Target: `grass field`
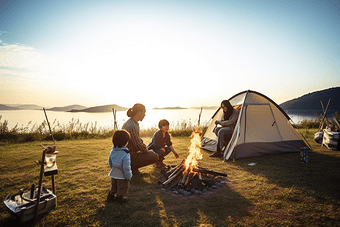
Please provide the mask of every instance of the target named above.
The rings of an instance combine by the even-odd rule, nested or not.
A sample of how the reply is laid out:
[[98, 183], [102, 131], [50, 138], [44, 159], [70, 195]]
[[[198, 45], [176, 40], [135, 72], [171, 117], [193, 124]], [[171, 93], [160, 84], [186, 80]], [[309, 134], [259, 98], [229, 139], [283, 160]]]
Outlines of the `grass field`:
[[[110, 184], [109, 171], [107, 160], [112, 145], [110, 138], [102, 139], [58, 141], [57, 145], [59, 153], [57, 159], [59, 173], [55, 177], [56, 181], [57, 207], [48, 213], [40, 216], [35, 226], [236, 226], [340, 226], [340, 152], [328, 150], [313, 141], [314, 130], [301, 130], [307, 137], [314, 150], [309, 155], [309, 161], [307, 165], [300, 163], [299, 153], [266, 156], [243, 159], [232, 162], [223, 162], [217, 158], [210, 158], [208, 152], [202, 150], [203, 158], [199, 163], [200, 166], [228, 174], [228, 182], [225, 186], [204, 195], [194, 195], [190, 196], [174, 195], [162, 190], [157, 184], [160, 175], [159, 170], [151, 166], [143, 168], [144, 173], [133, 177], [130, 190], [128, 194], [129, 200], [127, 204], [109, 204], [105, 201]], [[0, 176], [1, 184], [0, 197], [4, 198], [9, 193], [17, 193], [20, 188], [29, 188], [33, 183], [37, 185], [39, 180], [39, 167], [33, 163], [41, 157], [42, 149], [39, 142], [18, 144], [1, 144], [0, 149]], [[172, 154], [166, 157], [165, 163], [175, 165], [187, 157], [190, 137], [172, 137], [175, 148], [181, 156], [176, 160]], [[0, 226], [15, 226], [19, 224], [9, 214], [2, 203], [0, 207]], [[47, 188], [51, 188], [51, 177], [43, 177], [44, 184]], [[34, 222], [27, 222], [23, 226], [34, 226]], [[147, 145], [151, 138], [144, 138]], [[258, 164], [254, 166], [248, 166], [253, 162]]]

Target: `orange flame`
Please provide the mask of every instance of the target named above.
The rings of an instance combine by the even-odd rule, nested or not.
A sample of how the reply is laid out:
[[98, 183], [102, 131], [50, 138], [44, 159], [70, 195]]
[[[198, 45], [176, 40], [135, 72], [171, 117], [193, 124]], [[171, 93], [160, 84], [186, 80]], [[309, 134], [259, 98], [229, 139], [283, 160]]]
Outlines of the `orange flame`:
[[185, 170], [184, 172], [190, 171], [194, 168], [198, 166], [198, 160], [201, 160], [203, 157], [202, 153], [200, 151], [201, 137], [202, 131], [197, 128], [197, 129], [193, 131], [190, 137], [191, 139], [191, 144], [189, 148], [189, 154], [185, 161]]

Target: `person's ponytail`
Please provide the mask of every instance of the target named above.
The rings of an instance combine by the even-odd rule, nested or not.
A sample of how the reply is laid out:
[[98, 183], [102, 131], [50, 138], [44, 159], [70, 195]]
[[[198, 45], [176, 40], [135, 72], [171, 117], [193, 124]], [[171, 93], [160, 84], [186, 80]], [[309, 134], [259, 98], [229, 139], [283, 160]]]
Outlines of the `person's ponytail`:
[[128, 117], [132, 117], [136, 115], [139, 111], [144, 110], [145, 110], [145, 106], [143, 104], [137, 103], [133, 106], [133, 107], [128, 109], [127, 111], [127, 115]]
[[133, 115], [133, 109], [131, 108], [130, 107], [127, 111], [127, 115], [128, 117], [132, 117]]

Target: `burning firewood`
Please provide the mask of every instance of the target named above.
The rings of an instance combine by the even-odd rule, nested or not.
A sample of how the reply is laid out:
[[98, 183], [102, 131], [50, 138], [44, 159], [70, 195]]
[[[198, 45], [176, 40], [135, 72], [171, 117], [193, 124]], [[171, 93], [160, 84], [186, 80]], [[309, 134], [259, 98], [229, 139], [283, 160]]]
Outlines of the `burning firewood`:
[[170, 188], [174, 188], [178, 186], [180, 179], [181, 178], [176, 178], [176, 179], [172, 181], [169, 185]]
[[185, 187], [185, 183], [187, 178], [188, 178], [189, 173], [187, 170], [184, 175], [182, 177], [179, 183], [179, 185], [182, 185], [180, 186]]
[[198, 166], [198, 160], [204, 158], [200, 151], [200, 140], [201, 132], [197, 129], [191, 134], [191, 145], [189, 148], [189, 153], [188, 157], [179, 164], [175, 166], [168, 167], [162, 171], [162, 176], [160, 177], [159, 184], [166, 188], [170, 189], [178, 194], [178, 193], [185, 194], [202, 194], [202, 191], [207, 191], [212, 189], [210, 188], [217, 188], [218, 181], [217, 178], [226, 177], [228, 174], [213, 171], [202, 167]]
[[175, 179], [182, 174], [183, 166], [182, 164], [178, 169], [171, 174], [165, 182], [163, 182], [163, 185], [167, 185], [168, 184], [173, 180]]
[[227, 174], [223, 173], [217, 172], [210, 170], [202, 168], [193, 168], [192, 170], [195, 172], [203, 173], [208, 174], [223, 176], [227, 177]]
[[172, 167], [168, 170], [166, 171], [166, 175], [170, 176], [171, 174], [177, 170], [182, 167], [185, 161], [184, 159], [181, 163], [174, 167]]
[[194, 176], [194, 173], [189, 173], [189, 175], [186, 180], [183, 186], [186, 187], [187, 187], [192, 180]]

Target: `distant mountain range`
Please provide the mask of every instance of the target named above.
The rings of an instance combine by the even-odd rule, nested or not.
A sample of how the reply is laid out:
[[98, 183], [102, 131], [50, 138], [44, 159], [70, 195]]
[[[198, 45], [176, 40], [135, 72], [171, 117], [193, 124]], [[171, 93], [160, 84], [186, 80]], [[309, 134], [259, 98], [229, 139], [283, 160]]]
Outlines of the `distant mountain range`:
[[[129, 108], [122, 107], [118, 105], [112, 104], [113, 105], [108, 105], [92, 107], [89, 108], [85, 106], [79, 105], [73, 105], [62, 107], [55, 107], [46, 109], [46, 110], [53, 111], [74, 112], [112, 112], [112, 108], [113, 108], [117, 111], [124, 111], [128, 109]], [[4, 105], [0, 104], [0, 110], [41, 110], [44, 108], [43, 107], [36, 105], [20, 105], [16, 104]]]
[[0, 104], [0, 110], [20, 110], [18, 108], [9, 106], [10, 105], [4, 105]]
[[34, 104], [12, 104], [4, 105], [0, 104], [0, 110], [34, 110], [41, 109], [43, 108], [39, 106]]
[[47, 110], [54, 111], [61, 111], [68, 112], [74, 110], [82, 110], [87, 108], [86, 106], [76, 105], [69, 105], [71, 106], [59, 107], [54, 107]]
[[108, 105], [92, 107], [84, 109], [76, 110], [74, 109], [69, 112], [72, 112], [103, 112], [112, 112], [112, 108], [113, 108], [117, 111], [124, 111], [128, 109], [128, 108], [113, 104], [114, 105]]
[[322, 110], [321, 101], [323, 104], [324, 108], [326, 108], [328, 103], [329, 99], [331, 99], [328, 109], [327, 113], [333, 113], [336, 111], [340, 112], [340, 87], [335, 87], [331, 88], [319, 91], [313, 92], [283, 103], [279, 105], [282, 108], [286, 111], [295, 112], [311, 111], [318, 112], [323, 112]]
[[[331, 99], [330, 104], [328, 108], [328, 113], [333, 113], [336, 111], [340, 112], [340, 87], [334, 87], [327, 89], [310, 93], [294, 99], [285, 102], [279, 105], [287, 112], [292, 112], [290, 113], [299, 112], [322, 112], [322, 107], [320, 101], [322, 102], [325, 109], [329, 99]], [[107, 105], [91, 107], [87, 107], [80, 105], [73, 105], [62, 107], [54, 107], [46, 110], [53, 111], [76, 112], [112, 112], [112, 107], [117, 111], [125, 111], [129, 108], [118, 106], [120, 105], [112, 104], [111, 105]], [[19, 105], [21, 104], [8, 104], [6, 105], [0, 104], [0, 110], [40, 110], [44, 107], [32, 104]], [[205, 106], [201, 107], [193, 107], [189, 108], [177, 107], [153, 108], [156, 109], [164, 109], [168, 110], [185, 109], [216, 109], [219, 107], [211, 106]]]

